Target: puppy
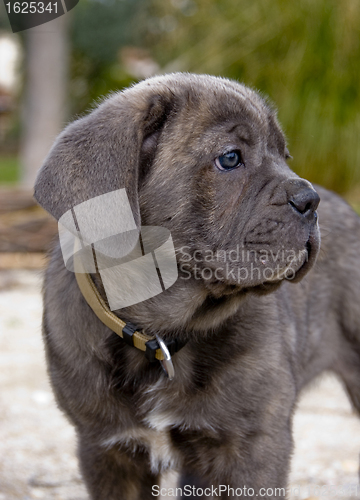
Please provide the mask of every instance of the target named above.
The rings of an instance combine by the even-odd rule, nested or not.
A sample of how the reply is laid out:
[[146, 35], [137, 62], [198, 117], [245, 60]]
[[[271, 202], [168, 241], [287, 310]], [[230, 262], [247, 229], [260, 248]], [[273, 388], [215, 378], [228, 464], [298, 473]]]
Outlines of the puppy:
[[[45, 278], [43, 330], [49, 372], [57, 402], [77, 430], [80, 468], [92, 500], [147, 499], [157, 495], [161, 473], [172, 468], [180, 472], [182, 485], [202, 485], [205, 495], [226, 498], [246, 488], [246, 497], [284, 498], [292, 446], [292, 416], [300, 390], [323, 370], [331, 370], [341, 377], [356, 411], [360, 411], [360, 275], [357, 253], [360, 236], [359, 217], [337, 196], [298, 177], [286, 164], [289, 154], [273, 109], [255, 92], [235, 82], [206, 75], [174, 74], [148, 79], [105, 100], [95, 111], [69, 125], [56, 141], [37, 177], [35, 199], [58, 220], [77, 205], [125, 187], [136, 227], [159, 226], [170, 231], [176, 251], [178, 277], [174, 284], [159, 294], [115, 311], [116, 316], [155, 339], [156, 346], [178, 342], [171, 360], [176, 374], [171, 381], [155, 358], [151, 363], [141, 350], [129, 344], [102, 321], [86, 301], [73, 272], [65, 267], [59, 244], [54, 248]], [[105, 305], [107, 296], [97, 269], [90, 278]], [[325, 234], [320, 247], [318, 215]], [[235, 490], [218, 491], [219, 484]]]

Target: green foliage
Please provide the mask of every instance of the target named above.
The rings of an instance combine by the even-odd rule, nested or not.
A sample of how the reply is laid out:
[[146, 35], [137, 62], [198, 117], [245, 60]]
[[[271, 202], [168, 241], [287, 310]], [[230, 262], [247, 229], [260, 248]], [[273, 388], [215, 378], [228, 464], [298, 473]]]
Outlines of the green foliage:
[[175, 0], [82, 0], [74, 10], [73, 37], [74, 52], [72, 71], [73, 110], [80, 113], [93, 101], [110, 91], [129, 85], [136, 79], [126, 72], [119, 56], [121, 46], [136, 46], [146, 48], [159, 64], [162, 72], [183, 71], [214, 74], [233, 78], [259, 90], [276, 104], [280, 121], [288, 137], [289, 148], [293, 158], [291, 165], [299, 175], [341, 192], [360, 182], [360, 103], [359, 67], [360, 55], [360, 2], [353, 0], [299, 0], [295, 3], [286, 0]]
[[[359, 77], [360, 43], [360, 3], [356, 0], [300, 0], [295, 3], [284, 0], [199, 0], [174, 0], [168, 3], [157, 0], [155, 5], [160, 27], [165, 21], [175, 27], [168, 32], [164, 30], [152, 38], [153, 53], [166, 69], [209, 73], [233, 78], [258, 89], [272, 99], [278, 108], [279, 118], [287, 135], [290, 151], [293, 156], [292, 167], [301, 175], [339, 191], [347, 190], [354, 182], [360, 182], [360, 85]], [[190, 10], [193, 15], [189, 16], [186, 10]]]
[[74, 10], [73, 31], [73, 44], [74, 48], [87, 54], [91, 59], [101, 63], [112, 63], [117, 57], [119, 47], [124, 45], [137, 43], [141, 39], [144, 29], [144, 24], [140, 25], [136, 22], [145, 1], [141, 0], [116, 0], [110, 1], [86, 0], [82, 0]]
[[0, 2], [0, 30], [5, 30], [10, 31], [10, 23], [7, 16], [6, 8], [4, 2]]
[[72, 112], [77, 114], [83, 112], [92, 103], [110, 92], [129, 85], [134, 82], [134, 78], [125, 72], [120, 63], [120, 49], [125, 46], [142, 46], [146, 31], [146, 24], [145, 19], [147, 0], [81, 0], [74, 10], [71, 31], [72, 45], [71, 82]]
[[17, 156], [0, 156], [0, 184], [13, 184], [17, 183], [19, 175], [19, 162]]

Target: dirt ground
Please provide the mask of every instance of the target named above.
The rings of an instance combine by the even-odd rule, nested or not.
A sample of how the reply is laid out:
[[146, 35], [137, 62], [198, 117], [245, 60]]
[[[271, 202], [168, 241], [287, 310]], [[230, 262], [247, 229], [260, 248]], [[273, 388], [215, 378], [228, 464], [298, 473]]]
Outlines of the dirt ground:
[[[40, 291], [41, 287], [41, 273], [34, 271], [4, 271], [0, 272], [0, 500], [30, 500], [35, 499], [58, 500], [84, 500], [88, 497], [77, 468], [75, 434], [71, 426], [56, 407], [47, 378], [40, 329], [42, 308]], [[296, 447], [292, 463], [289, 498], [347, 498], [359, 496], [358, 477], [360, 442], [360, 422], [353, 413], [339, 382], [330, 375], [326, 375], [302, 396], [294, 422], [294, 434]]]

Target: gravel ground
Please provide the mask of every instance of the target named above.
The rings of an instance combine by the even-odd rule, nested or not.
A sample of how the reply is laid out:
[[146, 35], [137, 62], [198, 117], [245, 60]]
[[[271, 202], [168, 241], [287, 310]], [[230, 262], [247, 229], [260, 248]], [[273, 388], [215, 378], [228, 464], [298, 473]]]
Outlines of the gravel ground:
[[[32, 271], [0, 271], [0, 500], [30, 500], [35, 499], [58, 500], [84, 500], [88, 498], [77, 469], [75, 453], [75, 432], [55, 405], [47, 378], [40, 329], [42, 307], [40, 294], [41, 282], [41, 273]], [[289, 496], [293, 498], [353, 498], [360, 495], [358, 484], [358, 471], [360, 444], [360, 422], [353, 413], [339, 382], [332, 376], [326, 375], [302, 396], [294, 422], [295, 452], [293, 457]], [[332, 485], [332, 490], [324, 490]]]

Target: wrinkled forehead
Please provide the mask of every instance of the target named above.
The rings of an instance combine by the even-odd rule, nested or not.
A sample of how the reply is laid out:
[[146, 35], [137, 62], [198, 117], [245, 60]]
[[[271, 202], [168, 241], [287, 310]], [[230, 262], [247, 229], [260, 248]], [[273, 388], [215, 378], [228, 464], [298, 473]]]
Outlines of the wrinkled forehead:
[[203, 81], [195, 91], [198, 99], [193, 108], [196, 120], [203, 121], [204, 128], [216, 124], [223, 124], [227, 131], [241, 131], [242, 137], [247, 137], [249, 143], [255, 143], [259, 141], [264, 141], [268, 148], [283, 155], [285, 148], [285, 139], [276, 119], [276, 113], [258, 93], [240, 84], [228, 80], [213, 78], [210, 77], [208, 81]]
[[283, 155], [286, 147], [285, 138], [277, 121], [276, 112], [259, 94], [251, 89], [232, 81], [226, 80], [219, 80], [210, 93], [211, 97], [205, 93], [204, 98], [209, 99], [211, 110], [210, 116], [216, 116], [217, 120], [224, 123], [234, 124], [234, 127], [238, 126], [252, 135], [254, 140], [259, 139], [264, 139], [269, 148]]
[[176, 73], [172, 74], [154, 77], [139, 83], [134, 87], [139, 91], [152, 88], [155, 93], [165, 91], [170, 91], [173, 96], [181, 98], [182, 104], [186, 104], [186, 100], [195, 109], [199, 106], [205, 111], [207, 108], [213, 112], [220, 109], [226, 110], [228, 115], [233, 113], [239, 115], [240, 111], [246, 112], [256, 118], [261, 122], [266, 121], [267, 117], [272, 111], [263, 98], [255, 91], [239, 83], [224, 78], [207, 75], [201, 75], [181, 73]]
[[274, 148], [282, 154], [285, 148], [285, 140], [277, 121], [275, 112], [257, 92], [237, 82], [222, 78], [206, 75], [199, 75], [178, 73], [159, 77], [155, 77], [139, 84], [140, 88], [144, 85], [153, 87], [154, 89], [170, 91], [177, 101], [176, 117], [181, 123], [184, 132], [192, 130], [195, 134], [205, 130], [217, 124], [223, 124], [229, 131], [233, 127], [244, 127], [255, 141], [262, 139], [270, 148]]
[[201, 100], [204, 108], [208, 110], [209, 117], [217, 121], [234, 122], [252, 125], [258, 130], [266, 131], [269, 125], [269, 110], [262, 99], [254, 92], [241, 85], [231, 84], [231, 82], [219, 82], [220, 84], [203, 89], [201, 93]]

